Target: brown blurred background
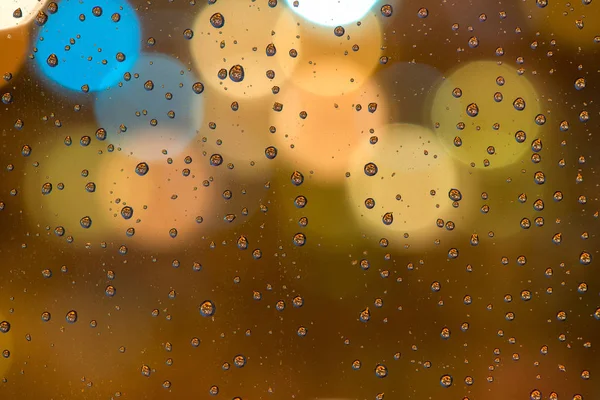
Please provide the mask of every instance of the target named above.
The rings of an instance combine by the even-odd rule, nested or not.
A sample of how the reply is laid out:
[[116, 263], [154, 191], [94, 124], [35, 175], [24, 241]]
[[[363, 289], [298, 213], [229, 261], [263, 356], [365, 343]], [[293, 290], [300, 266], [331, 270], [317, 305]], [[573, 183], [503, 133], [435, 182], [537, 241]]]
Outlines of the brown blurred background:
[[[138, 63], [129, 72], [140, 76], [98, 92], [73, 91], [48, 81], [35, 61], [41, 27], [33, 20], [13, 27], [0, 7], [0, 73], [13, 75], [0, 81], [0, 92], [13, 98], [0, 106], [0, 321], [9, 321], [11, 330], [0, 335], [0, 399], [208, 399], [218, 386], [217, 398], [266, 399], [387, 399], [538, 399], [587, 399], [599, 399], [597, 339], [600, 335], [600, 275], [596, 272], [599, 183], [596, 170], [598, 101], [600, 2], [519, 1], [489, 2], [377, 1], [338, 35], [335, 28], [306, 20], [295, 8], [318, 16], [333, 1], [301, 0], [299, 6], [264, 0], [130, 0], [141, 26], [140, 58], [157, 67], [146, 72]], [[218, 72], [239, 63], [246, 70], [243, 82], [219, 79]], [[120, 126], [119, 109], [128, 115], [128, 132], [107, 128], [99, 120]], [[63, 0], [53, 15], [48, 2], [37, 4], [52, 20], [70, 5]], [[202, 317], [198, 307], [208, 299], [216, 306], [213, 317]], [[162, 113], [155, 128], [143, 111], [154, 107]], [[211, 16], [219, 11], [226, 19], [222, 29], [210, 25]], [[144, 91], [145, 74], [155, 74], [153, 92]], [[339, 0], [349, 19], [357, 2]], [[181, 101], [162, 106], [168, 89]], [[83, 1], [89, 8], [122, 0]], [[133, 208], [133, 218], [125, 220], [120, 213], [125, 205]], [[377, 164], [376, 176], [365, 175], [366, 163]], [[189, 82], [202, 82], [204, 92], [195, 95]], [[449, 190], [459, 189], [462, 199], [453, 205]], [[145, 177], [135, 172], [141, 161], [150, 167]], [[443, 374], [454, 378], [450, 388], [439, 384]], [[386, 365], [387, 377], [375, 376], [378, 364]], [[527, 106], [521, 112], [512, 104], [521, 97]], [[237, 354], [246, 357], [242, 369], [234, 365]], [[98, 141], [97, 128], [107, 129], [107, 139]], [[302, 173], [303, 183], [294, 185], [293, 171]], [[65, 318], [71, 309], [78, 313], [75, 324]], [[278, 151], [272, 160], [264, 154], [271, 145]], [[210, 164], [214, 153], [224, 160], [218, 167]], [[265, 50], [271, 42], [278, 52], [270, 58]], [[468, 116], [470, 104], [477, 104], [478, 116]], [[394, 10], [388, 18], [380, 10], [387, 4]], [[80, 226], [82, 217], [92, 218], [90, 228]], [[296, 246], [297, 233], [305, 235], [305, 245]], [[543, 172], [545, 184], [535, 183], [536, 172]], [[522, 144], [514, 138], [519, 130], [527, 134]], [[174, 124], [168, 125], [167, 111], [175, 111]], [[43, 195], [44, 183], [52, 183], [52, 193]], [[298, 208], [298, 195], [306, 197], [306, 207]], [[382, 222], [386, 213], [393, 213], [392, 224]], [[83, 135], [91, 138], [89, 146], [79, 144]]]

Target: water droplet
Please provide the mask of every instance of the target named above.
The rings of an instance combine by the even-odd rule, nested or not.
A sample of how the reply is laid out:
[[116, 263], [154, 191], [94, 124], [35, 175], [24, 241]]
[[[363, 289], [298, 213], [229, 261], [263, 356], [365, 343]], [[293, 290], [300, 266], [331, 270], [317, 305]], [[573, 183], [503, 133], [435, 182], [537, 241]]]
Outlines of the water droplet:
[[114, 297], [114, 296], [116, 293], [116, 288], [113, 286], [112, 285], [108, 285], [105, 289], [105, 293], [107, 297]]
[[11, 325], [8, 321], [5, 320], [0, 322], [0, 332], [3, 333], [7, 333], [10, 331]]
[[534, 182], [539, 185], [541, 185], [545, 183], [546, 179], [545, 174], [541, 171], [537, 171], [534, 175]]
[[453, 380], [452, 376], [445, 374], [447, 375], [443, 375], [440, 379], [440, 383], [442, 387], [447, 388], [451, 386], [453, 382]]
[[142, 375], [146, 377], [149, 377], [151, 374], [151, 368], [147, 365], [143, 364], [140, 370]]
[[462, 200], [462, 194], [458, 189], [452, 188], [448, 193], [448, 197], [453, 201], [457, 202]]
[[273, 43], [269, 43], [266, 47], [265, 51], [267, 56], [270, 57], [275, 55], [277, 51], [276, 48], [276, 47]]
[[304, 177], [302, 173], [298, 171], [294, 171], [292, 174], [290, 179], [291, 179], [292, 184], [296, 186], [300, 186], [304, 181]]
[[91, 227], [92, 223], [92, 221], [90, 217], [89, 216], [85, 216], [80, 219], [80, 224], [82, 228], [87, 229]]
[[103, 11], [101, 7], [100, 6], [96, 6], [92, 8], [92, 14], [97, 17], [100, 17], [102, 15]]
[[212, 154], [210, 158], [210, 165], [213, 166], [219, 166], [222, 164], [223, 160], [222, 156], [219, 154]]
[[57, 55], [53, 53], [49, 55], [46, 61], [49, 67], [56, 67], [58, 64], [59, 63]]
[[372, 162], [368, 162], [370, 163], [365, 164], [364, 169], [364, 173], [368, 176], [373, 176], [377, 174], [378, 170], [378, 168], [376, 164]]
[[132, 218], [133, 214], [134, 211], [132, 207], [128, 206], [124, 206], [121, 210], [121, 212], [120, 212], [123, 219], [127, 220], [131, 218]]
[[272, 160], [273, 159], [277, 156], [277, 148], [273, 146], [268, 146], [270, 147], [265, 148], [265, 155], [267, 158]]
[[513, 107], [518, 111], [522, 111], [525, 109], [526, 105], [526, 104], [523, 98], [519, 97], [520, 98], [515, 99], [513, 103]]
[[371, 316], [369, 308], [368, 307], [361, 311], [359, 318], [360, 321], [365, 323], [369, 321]]
[[382, 218], [382, 223], [383, 221], [384, 225], [391, 225], [393, 222], [393, 214], [392, 212], [388, 212], [384, 214]]
[[244, 68], [241, 65], [237, 64], [233, 66], [232, 66], [229, 71], [229, 75], [230, 79], [234, 82], [239, 82], [243, 81], [245, 74]]
[[375, 368], [375, 373], [376, 377], [380, 378], [384, 378], [387, 377], [388, 374], [388, 370], [386, 366], [382, 364], [377, 364]]
[[149, 167], [147, 163], [145, 162], [142, 162], [138, 163], [135, 169], [136, 174], [137, 174], [140, 176], [144, 176], [148, 173], [149, 169]]
[[392, 16], [393, 12], [393, 8], [390, 4], [386, 4], [381, 7], [381, 13], [384, 17], [388, 17]]
[[295, 245], [300, 247], [305, 245], [306, 241], [306, 236], [302, 233], [298, 233], [294, 235], [293, 240], [294, 245]]
[[43, 184], [41, 191], [43, 195], [47, 195], [51, 193], [53, 187], [51, 183], [47, 182]]
[[193, 91], [197, 94], [201, 94], [204, 90], [204, 85], [200, 82], [195, 82], [192, 86]]
[[246, 357], [240, 354], [239, 354], [234, 357], [233, 362], [234, 366], [238, 368], [243, 368], [246, 364]]
[[220, 13], [214, 13], [210, 18], [210, 23], [213, 27], [218, 29], [223, 27], [225, 22], [224, 16]]
[[479, 45], [479, 39], [476, 37], [474, 36], [469, 39], [468, 44], [470, 48], [477, 48]]
[[243, 235], [242, 235], [238, 238], [237, 243], [237, 245], [240, 250], [245, 250], [247, 249], [249, 244], [248, 241], [247, 237]]
[[77, 321], [78, 317], [77, 312], [74, 310], [72, 310], [67, 313], [65, 318], [68, 323], [74, 323]]
[[12, 103], [13, 102], [13, 98], [12, 94], [7, 92], [8, 93], [4, 93], [1, 98], [3, 104], [7, 104], [7, 105]]
[[34, 20], [36, 25], [41, 26], [42, 26], [46, 23], [48, 19], [48, 15], [43, 11], [40, 10], [37, 14]]
[[479, 109], [477, 104], [476, 103], [472, 103], [468, 105], [466, 109], [467, 115], [469, 115], [471, 117], [476, 117], [479, 113]]
[[592, 259], [592, 257], [590, 253], [586, 251], [585, 251], [581, 253], [579, 257], [579, 260], [582, 265], [588, 265], [591, 263]]
[[215, 314], [216, 308], [216, 307], [212, 301], [208, 300], [205, 300], [201, 305], [199, 309], [200, 313], [203, 317], [211, 317]]
[[305, 207], [307, 203], [307, 199], [305, 196], [301, 195], [300, 195], [295, 198], [294, 203], [297, 208], [303, 208]]

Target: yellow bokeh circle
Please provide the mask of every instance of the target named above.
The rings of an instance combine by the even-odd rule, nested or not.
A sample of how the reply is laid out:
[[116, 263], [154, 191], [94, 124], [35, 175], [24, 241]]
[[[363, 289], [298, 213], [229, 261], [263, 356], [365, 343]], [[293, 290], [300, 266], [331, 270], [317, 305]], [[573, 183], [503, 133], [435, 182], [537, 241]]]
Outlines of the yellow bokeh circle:
[[[541, 127], [535, 123], [536, 117], [542, 110], [539, 96], [535, 88], [526, 77], [517, 73], [516, 68], [490, 61], [479, 61], [470, 63], [450, 72], [438, 87], [431, 102], [431, 124], [445, 149], [455, 158], [466, 164], [474, 163], [475, 167], [488, 168], [502, 167], [521, 160], [522, 156], [528, 151], [530, 142], [538, 136]], [[526, 139], [523, 143], [516, 140], [515, 134], [520, 131], [526, 132]], [[522, 111], [518, 109], [522, 99], [525, 105]]]
[[299, 19], [300, 33], [303, 47], [299, 50], [296, 60], [298, 66], [294, 69], [284, 69], [283, 73], [297, 86], [307, 91], [324, 96], [340, 95], [358, 90], [373, 74], [378, 65], [381, 54], [382, 36], [380, 24], [378, 18], [369, 13], [361, 22], [351, 24], [345, 27], [343, 35], [339, 36], [335, 35], [335, 28], [321, 26]]
[[218, 89], [207, 87], [203, 95], [204, 101], [205, 122], [199, 130], [197, 135], [198, 139], [192, 147], [209, 155], [216, 153], [223, 155], [224, 164], [233, 164], [232, 174], [247, 182], [260, 180], [267, 181], [270, 175], [273, 162], [265, 157], [265, 149], [270, 146], [276, 145], [276, 139], [270, 129], [269, 115], [273, 112], [274, 99], [266, 97], [255, 99], [243, 99], [236, 101], [227, 96], [223, 96]]
[[270, 119], [272, 125], [277, 129], [273, 136], [279, 150], [279, 155], [293, 168], [305, 171], [314, 171], [314, 180], [339, 181], [343, 180], [351, 153], [360, 141], [368, 142], [371, 128], [375, 131], [386, 123], [386, 113], [382, 110], [369, 111], [369, 104], [379, 104], [379, 89], [373, 83], [369, 83], [360, 90], [345, 95], [331, 96], [321, 96], [296, 88], [284, 92], [278, 100], [284, 105], [281, 112], [272, 111]]
[[[298, 60], [289, 56], [288, 51], [293, 48], [301, 53], [301, 46], [298, 38], [299, 30], [292, 13], [284, 7], [271, 7], [253, 2], [244, 4], [234, 1], [229, 2], [220, 2], [204, 8], [193, 24], [193, 37], [189, 42], [193, 61], [205, 86], [217, 89], [236, 100], [254, 98], [270, 94], [273, 85], [281, 85], [297, 66]], [[240, 82], [234, 82], [228, 77], [219, 79], [219, 70], [224, 69], [229, 72], [234, 65], [241, 65], [244, 70], [244, 79]], [[221, 28], [215, 28], [211, 23], [211, 17], [219, 12], [225, 21]], [[271, 56], [267, 56], [267, 45], [275, 45], [276, 53]], [[266, 74], [270, 69], [276, 73], [271, 80]]]
[[[431, 245], [431, 234], [438, 234], [435, 227], [437, 218], [447, 218], [453, 209], [452, 202], [448, 197], [448, 191], [458, 186], [458, 172], [452, 159], [443, 148], [432, 131], [421, 126], [408, 124], [391, 124], [380, 130], [379, 139], [376, 145], [363, 141], [354, 150], [349, 160], [350, 177], [345, 180], [348, 196], [349, 205], [360, 227], [372, 234], [400, 238], [399, 234], [407, 233], [415, 240], [427, 245]], [[365, 165], [375, 163], [377, 171], [375, 175], [368, 175], [365, 171]], [[393, 219], [391, 224], [384, 223], [384, 216], [391, 212]], [[370, 207], [368, 199], [373, 199], [374, 205]]]
[[[26, 173], [22, 185], [22, 194], [28, 211], [27, 216], [33, 226], [48, 226], [52, 233], [56, 227], [64, 227], [64, 239], [68, 236], [73, 236], [77, 243], [96, 242], [110, 240], [111, 227], [101, 215], [107, 212], [98, 194], [104, 189], [99, 182], [99, 177], [102, 173], [100, 167], [103, 158], [113, 156], [106, 152], [106, 147], [93, 139], [89, 147], [80, 147], [79, 141], [82, 134], [93, 137], [95, 129], [88, 126], [81, 127], [79, 136], [72, 135], [72, 143], [69, 147], [60, 142], [46, 148], [33, 147], [32, 158], [35, 154], [40, 166]], [[90, 217], [92, 221], [91, 228], [83, 229], [80, 223], [82, 217]], [[53, 187], [49, 193], [44, 194], [43, 186], [50, 183]], [[85, 187], [90, 182], [95, 184], [95, 189], [92, 193]], [[99, 150], [103, 150], [103, 154], [98, 154]]]
[[[522, 12], [526, 17], [530, 25], [540, 33], [538, 40], [540, 46], [551, 40], [555, 40], [556, 49], [566, 46], [572, 49], [592, 49], [600, 45], [600, 34], [597, 29], [597, 22], [600, 17], [600, 9], [595, 1], [581, 0], [566, 2], [547, 0], [532, 0], [527, 2], [521, 1], [517, 2]], [[547, 50], [553, 50], [552, 46]]]

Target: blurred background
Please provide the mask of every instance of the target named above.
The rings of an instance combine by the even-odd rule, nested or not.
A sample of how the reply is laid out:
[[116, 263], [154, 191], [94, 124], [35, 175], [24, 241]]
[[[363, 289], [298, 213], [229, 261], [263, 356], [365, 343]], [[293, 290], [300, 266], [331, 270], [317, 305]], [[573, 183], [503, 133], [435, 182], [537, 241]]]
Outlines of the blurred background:
[[599, 194], [597, 132], [599, 113], [600, 1], [514, 0], [507, 1], [347, 0], [1, 0], [0, 11], [0, 399], [238, 399], [361, 400], [366, 399], [547, 400], [599, 400], [600, 275], [597, 271]]

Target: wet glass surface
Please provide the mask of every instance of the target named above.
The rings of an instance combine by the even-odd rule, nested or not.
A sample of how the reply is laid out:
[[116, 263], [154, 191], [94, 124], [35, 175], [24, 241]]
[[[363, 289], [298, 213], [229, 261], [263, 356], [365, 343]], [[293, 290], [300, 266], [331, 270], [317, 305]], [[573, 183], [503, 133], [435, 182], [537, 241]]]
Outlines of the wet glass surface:
[[595, 400], [599, 398], [597, 340], [600, 336], [600, 275], [597, 270], [600, 181], [597, 174], [599, 100], [600, 0], [421, 1], [403, 0], [4, 0], [0, 1], [0, 399], [118, 399], [481, 400]]

